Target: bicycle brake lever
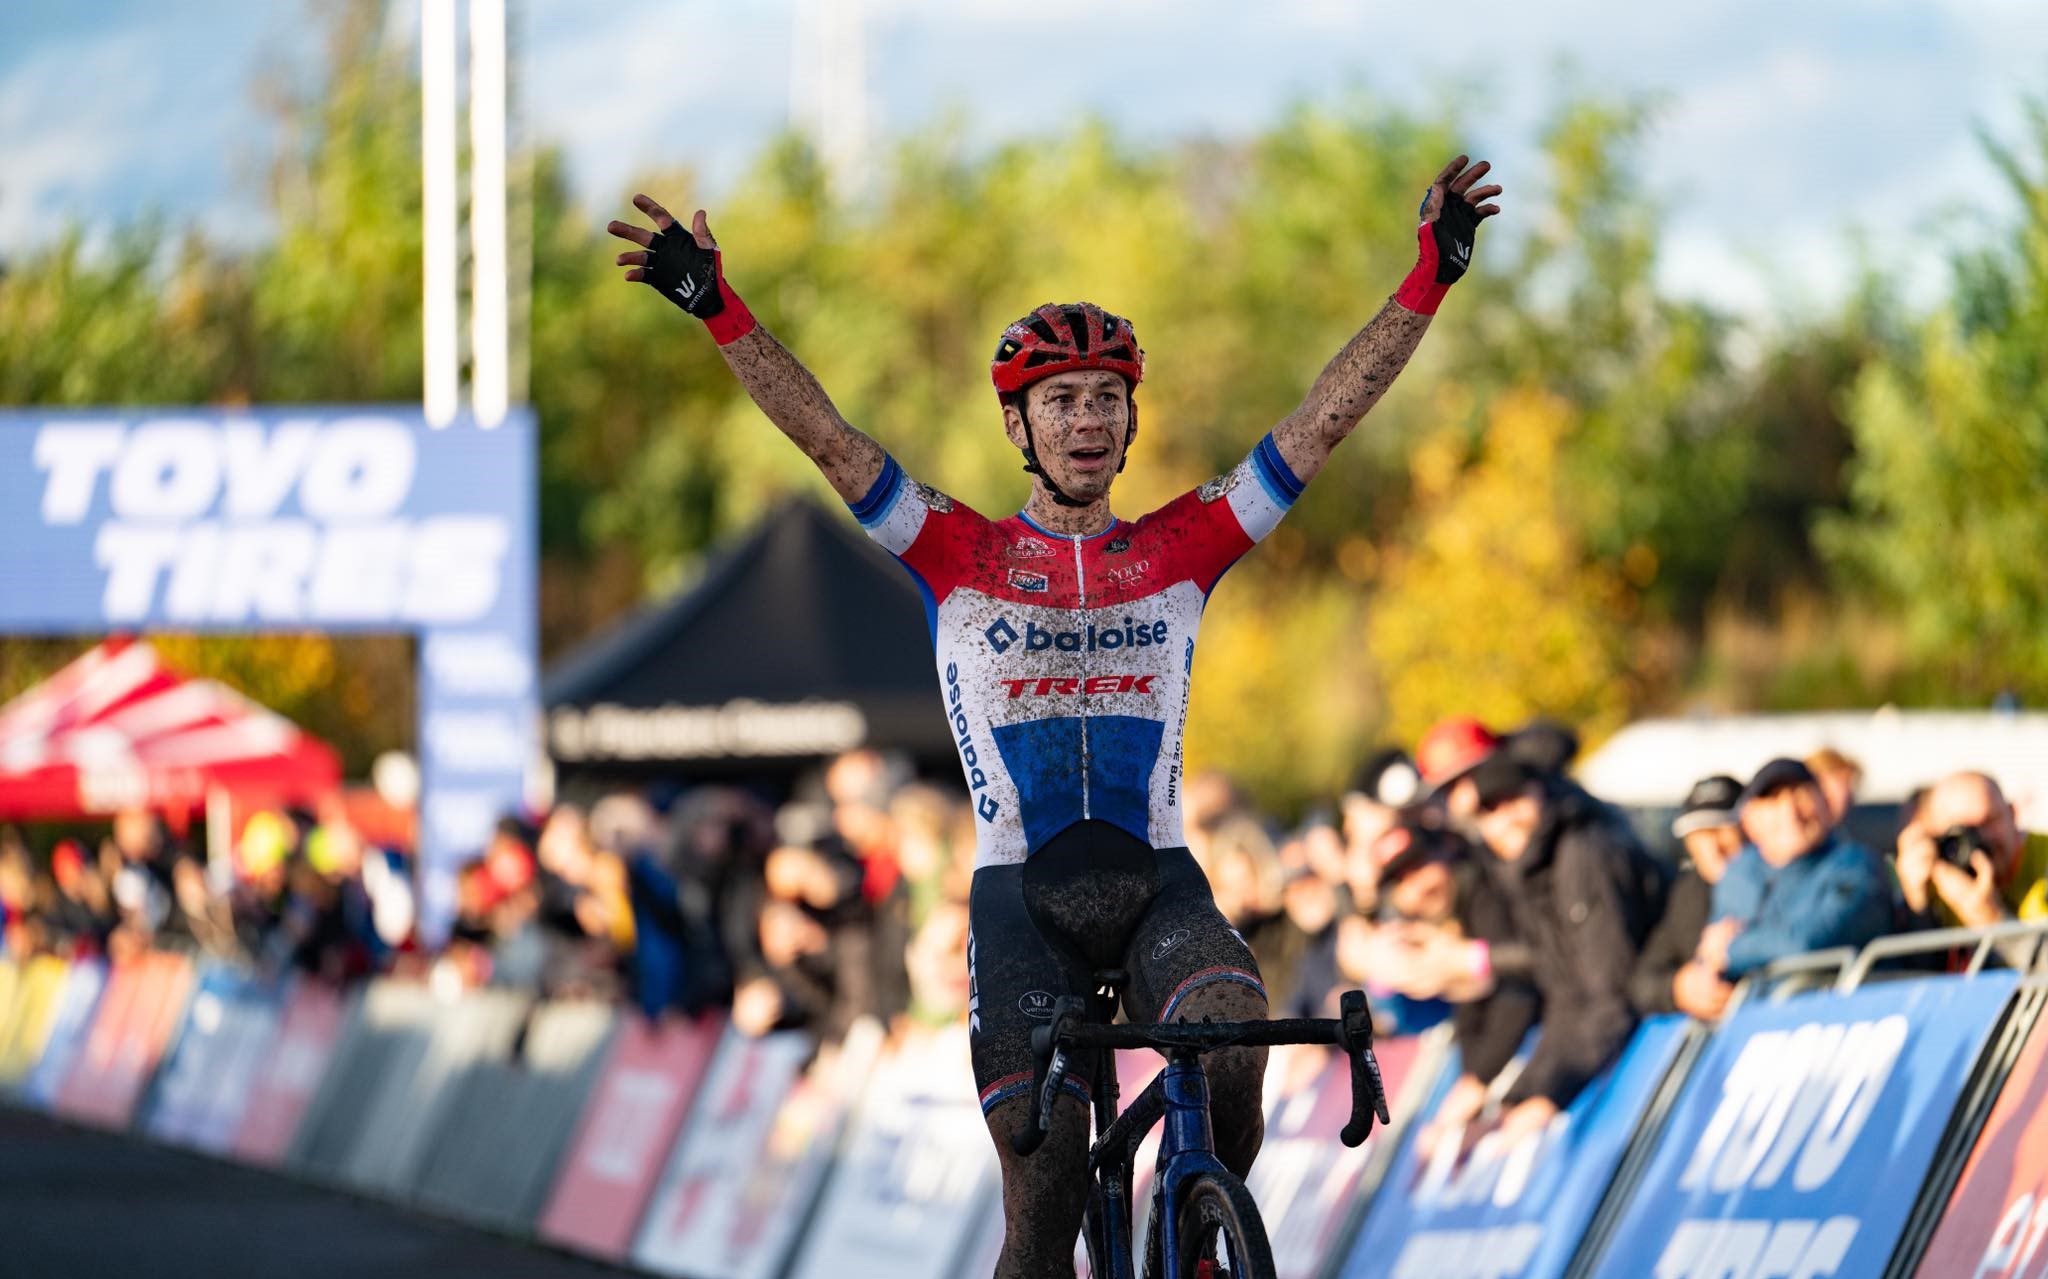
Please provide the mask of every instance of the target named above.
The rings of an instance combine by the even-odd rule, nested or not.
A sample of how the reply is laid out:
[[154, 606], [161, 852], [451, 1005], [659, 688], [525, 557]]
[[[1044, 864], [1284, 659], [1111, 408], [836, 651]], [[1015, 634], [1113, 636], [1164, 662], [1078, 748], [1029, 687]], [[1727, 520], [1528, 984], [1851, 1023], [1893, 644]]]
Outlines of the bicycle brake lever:
[[1343, 1047], [1348, 1060], [1352, 1089], [1351, 1117], [1339, 1136], [1346, 1147], [1357, 1147], [1369, 1136], [1375, 1119], [1384, 1126], [1391, 1123], [1382, 1074], [1374, 1052], [1369, 1008], [1363, 992], [1355, 990], [1343, 993], [1340, 1001]]
[[1049, 1134], [1053, 1109], [1067, 1069], [1067, 1055], [1058, 1040], [1069, 1024], [1079, 1019], [1085, 1008], [1084, 1002], [1068, 995], [1056, 1001], [1051, 1021], [1033, 1029], [1031, 1037], [1035, 1066], [1026, 1127], [1011, 1134], [1011, 1148], [1020, 1156], [1032, 1156]]

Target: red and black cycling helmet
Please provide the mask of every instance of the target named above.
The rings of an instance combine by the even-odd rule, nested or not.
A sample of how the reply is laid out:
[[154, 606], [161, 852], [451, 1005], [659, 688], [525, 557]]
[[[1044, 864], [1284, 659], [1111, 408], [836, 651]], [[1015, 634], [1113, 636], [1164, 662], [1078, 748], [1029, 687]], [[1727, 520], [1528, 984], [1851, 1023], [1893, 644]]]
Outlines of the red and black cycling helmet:
[[1100, 369], [1119, 374], [1134, 388], [1143, 378], [1144, 356], [1129, 322], [1091, 303], [1045, 304], [1008, 326], [1003, 332], [991, 364], [992, 381], [999, 394], [1016, 393], [1044, 378], [1071, 371]]

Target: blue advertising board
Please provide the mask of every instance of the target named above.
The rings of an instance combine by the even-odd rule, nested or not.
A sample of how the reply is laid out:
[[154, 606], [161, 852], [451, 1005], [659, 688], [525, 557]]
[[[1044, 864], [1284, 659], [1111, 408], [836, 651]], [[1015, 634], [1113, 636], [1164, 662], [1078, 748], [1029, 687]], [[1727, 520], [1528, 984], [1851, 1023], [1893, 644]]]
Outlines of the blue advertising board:
[[[1689, 1024], [1683, 1017], [1657, 1017], [1642, 1024], [1616, 1061], [1543, 1130], [1509, 1144], [1496, 1132], [1447, 1135], [1426, 1158], [1412, 1131], [1387, 1176], [1340, 1273], [1346, 1279], [1551, 1279], [1565, 1271], [1611, 1180], [1636, 1124], [1675, 1058]], [[1454, 1060], [1418, 1119], [1433, 1115], [1458, 1073]]]
[[431, 927], [452, 914], [454, 867], [482, 849], [498, 816], [519, 806], [528, 769], [537, 758], [535, 443], [532, 414], [520, 410], [489, 431], [465, 417], [438, 431], [412, 406], [308, 406], [282, 409], [33, 410], [0, 414], [0, 630], [18, 633], [339, 631], [413, 633], [419, 640], [418, 702], [424, 921]]
[[1718, 1279], [1768, 1275], [1820, 1279], [1858, 1279], [1883, 1273], [1920, 1191], [1939, 1140], [2017, 980], [2008, 972], [1968, 978], [1934, 978], [1877, 985], [1842, 996], [1812, 995], [1740, 1009], [1713, 1039], [1694, 1068], [1595, 1273], [1615, 1279]]

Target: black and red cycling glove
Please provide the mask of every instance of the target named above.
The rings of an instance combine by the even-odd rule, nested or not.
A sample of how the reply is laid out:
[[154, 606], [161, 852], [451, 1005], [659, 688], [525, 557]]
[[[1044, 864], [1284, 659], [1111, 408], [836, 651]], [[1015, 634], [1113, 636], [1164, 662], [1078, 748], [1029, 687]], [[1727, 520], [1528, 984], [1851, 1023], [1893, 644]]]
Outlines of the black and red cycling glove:
[[690, 314], [703, 321], [720, 347], [727, 345], [751, 332], [758, 324], [745, 305], [723, 277], [721, 251], [699, 247], [691, 232], [677, 224], [665, 231], [657, 230], [646, 250], [643, 281]]
[[[1395, 300], [1407, 310], [1433, 316], [1449, 288], [1463, 276], [1469, 267], [1480, 217], [1473, 204], [1445, 188], [1441, 212], [1434, 221], [1421, 221], [1418, 228], [1419, 255], [1416, 264], [1395, 294]], [[1417, 216], [1426, 218], [1430, 192], [1426, 192]]]

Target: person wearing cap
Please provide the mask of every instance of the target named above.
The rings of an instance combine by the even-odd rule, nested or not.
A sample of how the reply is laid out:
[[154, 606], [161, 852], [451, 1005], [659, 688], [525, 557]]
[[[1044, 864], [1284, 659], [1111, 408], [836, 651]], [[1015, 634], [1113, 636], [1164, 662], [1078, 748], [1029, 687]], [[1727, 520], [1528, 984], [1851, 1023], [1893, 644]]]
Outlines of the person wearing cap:
[[[1508, 1064], [1539, 1017], [1541, 1004], [1531, 978], [1529, 949], [1515, 936], [1507, 902], [1466, 839], [1451, 831], [1404, 822], [1379, 842], [1384, 890], [1368, 949], [1353, 941], [1351, 978], [1371, 985], [1375, 1009], [1381, 1007], [1383, 991], [1417, 1007], [1408, 1015], [1418, 1029], [1434, 1004], [1438, 1021], [1448, 1014], [1465, 1072], [1483, 1098], [1486, 1084]], [[1367, 921], [1346, 921], [1355, 929]]]
[[1890, 878], [1885, 866], [1873, 853], [1837, 831], [1832, 807], [1813, 772], [1798, 759], [1780, 758], [1763, 765], [1739, 795], [1739, 818], [1748, 843], [1730, 862], [1713, 895], [1713, 921], [1703, 931], [1697, 951], [1699, 960], [1732, 981], [1783, 957], [1840, 946], [1860, 947], [1889, 931], [1892, 916]]
[[1561, 774], [1577, 754], [1580, 742], [1575, 731], [1559, 722], [1539, 717], [1506, 734], [1497, 734], [1478, 719], [1468, 716], [1451, 716], [1437, 722], [1418, 743], [1416, 758], [1425, 790], [1423, 798], [1442, 805], [1454, 821], [1469, 821], [1476, 809], [1476, 795], [1470, 780], [1478, 766], [1499, 752], [1541, 775]]
[[1469, 819], [1475, 805], [1468, 779], [1475, 769], [1499, 750], [1503, 739], [1474, 716], [1449, 716], [1435, 723], [1418, 742], [1415, 757], [1427, 799], [1443, 804], [1453, 819]]
[[1607, 1066], [1631, 1036], [1638, 1016], [1628, 997], [1628, 983], [1644, 941], [1663, 908], [1668, 871], [1643, 851], [1623, 816], [1564, 776], [1499, 750], [1471, 771], [1477, 831], [1494, 858], [1489, 864], [1505, 894], [1516, 935], [1529, 947], [1531, 969], [1543, 1006], [1542, 1032], [1519, 1077], [1506, 1092], [1503, 1131], [1510, 1139], [1541, 1129]]
[[1397, 825], [1404, 811], [1424, 800], [1424, 780], [1413, 759], [1400, 747], [1383, 747], [1369, 756], [1339, 802], [1344, 849], [1342, 882], [1350, 893], [1350, 908], [1369, 915], [1378, 904], [1380, 859], [1372, 853], [1378, 841]]
[[1698, 943], [1711, 915], [1713, 889], [1744, 842], [1736, 810], [1743, 786], [1730, 776], [1716, 775], [1702, 779], [1691, 788], [1671, 829], [1685, 852], [1685, 863], [1668, 896], [1665, 911], [1645, 944], [1630, 983], [1631, 1000], [1640, 1015], [1682, 1012], [1705, 1021], [1717, 1020], [1725, 1010], [1734, 985], [1697, 959]]

